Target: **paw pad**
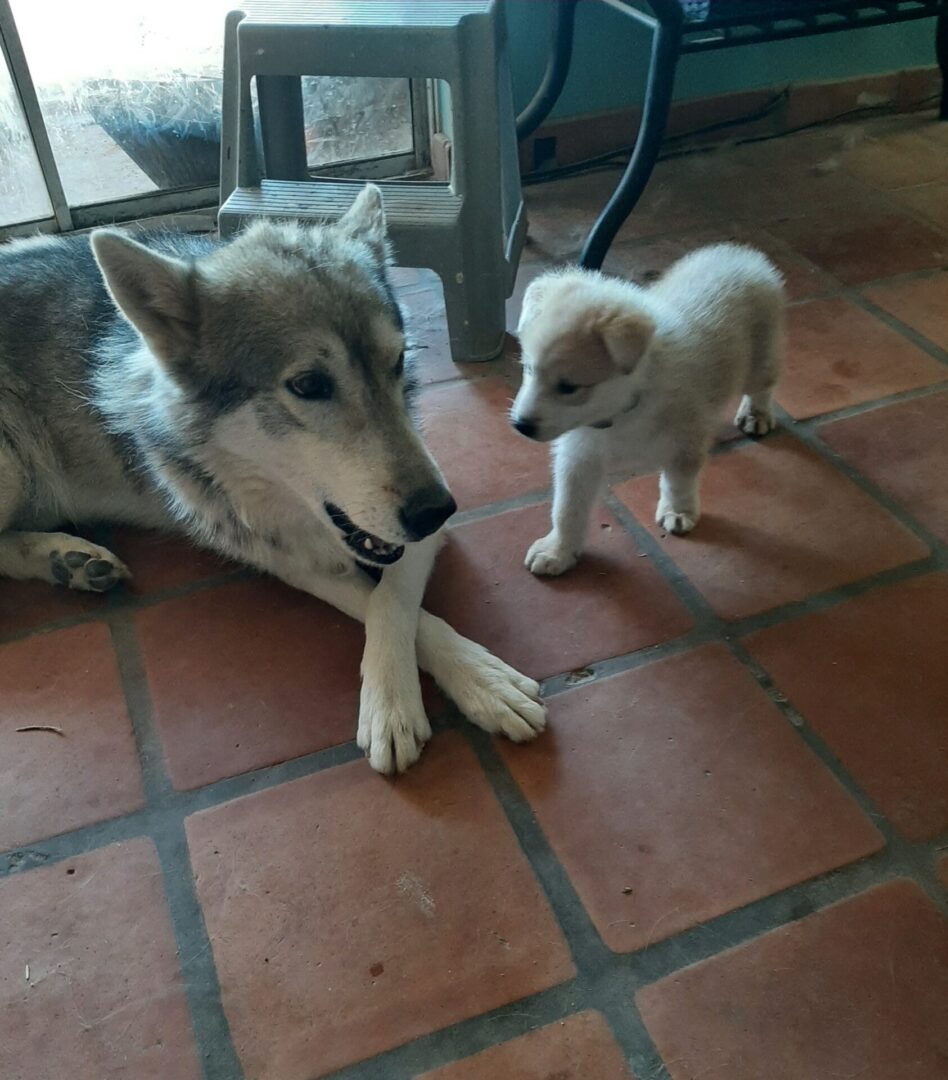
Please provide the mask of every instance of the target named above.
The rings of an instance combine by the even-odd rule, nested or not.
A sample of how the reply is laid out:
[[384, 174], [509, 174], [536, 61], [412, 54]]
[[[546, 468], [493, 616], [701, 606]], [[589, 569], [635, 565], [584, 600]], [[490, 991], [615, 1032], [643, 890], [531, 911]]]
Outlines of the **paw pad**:
[[49, 555], [50, 572], [54, 580], [64, 586], [72, 589], [102, 593], [110, 590], [129, 575], [124, 565], [113, 557], [105, 557], [77, 549], [63, 553], [54, 549]]

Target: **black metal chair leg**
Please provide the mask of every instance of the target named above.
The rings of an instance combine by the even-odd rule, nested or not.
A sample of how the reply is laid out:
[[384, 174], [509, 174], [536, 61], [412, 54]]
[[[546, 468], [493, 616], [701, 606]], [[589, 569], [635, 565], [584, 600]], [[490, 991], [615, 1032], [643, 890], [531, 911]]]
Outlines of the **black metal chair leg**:
[[936, 55], [942, 78], [942, 87], [939, 114], [940, 120], [948, 120], [948, 14], [943, 13], [937, 18], [936, 29]]
[[674, 84], [675, 71], [680, 49], [681, 33], [679, 24], [658, 23], [655, 30], [642, 119], [631, 158], [617, 187], [589, 234], [580, 257], [580, 266], [599, 270], [618, 231], [635, 206], [648, 182], [664, 137]]
[[257, 92], [263, 153], [266, 176], [272, 179], [295, 181], [308, 179], [301, 78], [297, 76], [257, 76]]
[[554, 11], [553, 44], [543, 79], [535, 95], [517, 118], [517, 139], [522, 142], [541, 125], [555, 106], [567, 78], [571, 62], [577, 0], [552, 0]]

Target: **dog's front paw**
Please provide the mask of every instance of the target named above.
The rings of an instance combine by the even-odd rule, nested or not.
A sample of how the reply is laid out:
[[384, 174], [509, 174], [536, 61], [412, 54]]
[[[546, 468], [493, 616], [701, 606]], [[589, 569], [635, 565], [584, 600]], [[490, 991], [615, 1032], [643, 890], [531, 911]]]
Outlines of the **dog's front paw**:
[[452, 657], [449, 677], [442, 680], [442, 687], [468, 720], [489, 733], [501, 733], [516, 743], [533, 739], [546, 726], [546, 710], [541, 700], [539, 684], [520, 673], [479, 645], [459, 637], [457, 655]]
[[773, 431], [776, 426], [776, 421], [771, 409], [766, 407], [752, 405], [750, 398], [746, 395], [741, 402], [734, 420], [735, 426], [748, 436], [761, 437]]
[[412, 690], [406, 686], [397, 692], [365, 679], [362, 684], [357, 743], [366, 755], [372, 768], [381, 773], [389, 775], [406, 770], [417, 761], [425, 744], [431, 736], [431, 726], [425, 713], [419, 686]]
[[532, 573], [538, 576], [559, 576], [574, 566], [577, 561], [578, 554], [563, 547], [556, 533], [552, 532], [546, 536], [534, 542], [528, 551], [525, 560], [525, 566]]
[[675, 535], [685, 535], [694, 529], [698, 520], [698, 515], [696, 511], [676, 510], [665, 504], [660, 502], [656, 512], [656, 523], [666, 532]]

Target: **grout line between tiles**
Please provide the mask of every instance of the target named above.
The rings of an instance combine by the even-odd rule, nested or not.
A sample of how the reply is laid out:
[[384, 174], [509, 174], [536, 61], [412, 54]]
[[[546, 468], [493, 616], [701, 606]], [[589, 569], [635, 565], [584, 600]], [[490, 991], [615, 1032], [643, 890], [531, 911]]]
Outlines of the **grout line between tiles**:
[[865, 289], [875, 285], [874, 282], [859, 288], [847, 288], [842, 291], [841, 295], [848, 299], [917, 347], [943, 366], [948, 366], [948, 353], [918, 331], [902, 321], [868, 298], [860, 289]]
[[899, 502], [888, 495], [851, 465], [839, 454], [824, 442], [812, 428], [797, 425], [781, 407], [777, 406], [775, 411], [780, 418], [782, 429], [819, 456], [886, 511], [906, 529], [928, 546], [933, 556], [941, 559], [945, 554], [945, 545], [925, 527], [915, 520], [912, 516]]
[[948, 378], [944, 381], [895, 393], [869, 401], [858, 403], [825, 413], [793, 421], [798, 429], [811, 430], [881, 409], [894, 404], [936, 396], [948, 390]]
[[184, 830], [183, 815], [171, 804], [172, 788], [165, 766], [160, 740], [153, 724], [151, 701], [135, 629], [129, 612], [117, 610], [108, 618], [123, 691], [138, 750], [147, 805], [153, 812], [149, 834], [155, 845], [163, 877], [165, 897], [177, 948], [178, 960], [204, 1080], [241, 1080], [243, 1075], [222, 1003], [220, 985], [211, 950], [211, 943], [198, 898]]
[[[637, 988], [889, 879], [906, 875], [919, 883], [943, 913], [948, 913], [948, 898], [936, 879], [935, 857], [948, 843], [948, 836], [917, 844], [901, 837], [798, 714], [737, 640], [751, 631], [839, 603], [870, 588], [946, 568], [945, 546], [823, 443], [817, 433], [820, 426], [888, 404], [943, 391], [943, 384], [910, 391], [799, 422], [784, 416], [784, 429], [834, 466], [932, 549], [931, 557], [730, 624], [720, 619], [663, 547], [614, 495], [606, 500], [610, 510], [651, 559], [695, 620], [695, 628], [677, 639], [589, 665], [594, 682], [712, 641], [722, 641], [774, 702], [805, 743], [881, 831], [887, 845], [882, 851], [771, 895], [628, 954], [612, 954], [603, 943], [566, 872], [540, 828], [533, 811], [487, 736], [465, 725], [469, 741], [563, 930], [579, 971], [574, 979], [503, 1007], [450, 1026], [332, 1074], [340, 1080], [411, 1080], [419, 1073], [523, 1034], [526, 1015], [531, 1029], [591, 1007], [603, 1012], [640, 1080], [657, 1080], [668, 1075], [632, 1000]], [[132, 618], [135, 611], [251, 576], [242, 570], [141, 597], [114, 594], [102, 609], [2, 637], [0, 643], [99, 620], [109, 624], [141, 761], [147, 804], [141, 810], [0, 854], [0, 878], [139, 835], [149, 835], [157, 846], [191, 1014], [206, 1080], [240, 1080], [242, 1073], [224, 1013], [209, 937], [197, 898], [184, 830], [184, 818], [197, 811], [360, 758], [354, 741], [180, 793], [172, 789], [151, 717], [151, 706]], [[864, 298], [857, 290], [842, 286], [831, 295], [845, 295], [942, 363], [948, 363], [948, 354]], [[456, 524], [463, 525], [548, 500], [546, 489], [458, 514]], [[545, 681], [544, 690], [552, 697], [574, 686], [567, 672]], [[460, 374], [429, 385], [439, 389], [468, 378]], [[717, 452], [729, 452], [747, 445], [743, 439], [724, 444]], [[933, 271], [920, 271], [898, 279], [929, 277]]]

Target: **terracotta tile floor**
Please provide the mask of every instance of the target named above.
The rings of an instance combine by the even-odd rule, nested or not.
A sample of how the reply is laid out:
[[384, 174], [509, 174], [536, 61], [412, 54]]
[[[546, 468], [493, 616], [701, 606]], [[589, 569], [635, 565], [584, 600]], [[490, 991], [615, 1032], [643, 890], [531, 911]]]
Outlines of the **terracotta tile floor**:
[[[450, 362], [438, 280], [425, 270], [398, 273], [421, 385], [419, 414], [462, 509], [429, 588], [429, 607], [545, 682], [551, 729], [528, 747], [497, 743], [464, 725], [430, 685], [425, 691], [436, 734], [417, 767], [393, 783], [371, 773], [354, 744], [361, 630], [325, 605], [168, 539], [117, 530], [95, 534], [129, 561], [136, 579], [122, 594], [88, 598], [0, 580], [0, 1077], [4, 1080], [191, 1080], [662, 1080], [948, 1080], [948, 286], [948, 138], [930, 117], [913, 115], [665, 161], [609, 257], [610, 269], [647, 282], [690, 246], [732, 236], [762, 246], [788, 276], [790, 354], [778, 396], [783, 431], [761, 442], [723, 438], [703, 479], [704, 518], [691, 538], [665, 537], [652, 523], [657, 481], [616, 468], [580, 567], [558, 582], [534, 580], [521, 566], [525, 547], [547, 529], [548, 454], [511, 433], [504, 414], [518, 379], [514, 342], [499, 361], [458, 369]], [[574, 257], [616, 174], [603, 173], [528, 189], [533, 234], [508, 311], [513, 329], [525, 283], [547, 265]]]

